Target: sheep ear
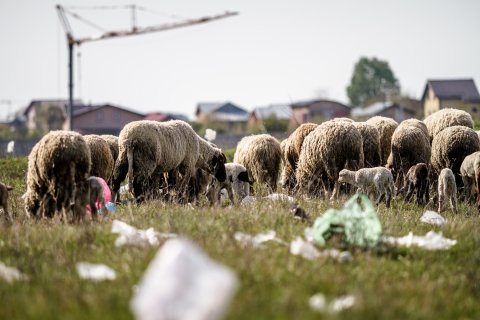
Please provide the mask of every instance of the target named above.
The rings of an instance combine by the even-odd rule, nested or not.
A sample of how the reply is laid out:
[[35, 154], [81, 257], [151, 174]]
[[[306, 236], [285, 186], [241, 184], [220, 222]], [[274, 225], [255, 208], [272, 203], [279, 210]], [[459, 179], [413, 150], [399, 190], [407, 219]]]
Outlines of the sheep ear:
[[226, 163], [227, 161], [226, 157], [224, 153], [221, 153], [221, 156], [223, 160], [223, 163]]
[[248, 174], [249, 173], [245, 171], [238, 173], [238, 180], [241, 181], [246, 182], [250, 182], [249, 179]]

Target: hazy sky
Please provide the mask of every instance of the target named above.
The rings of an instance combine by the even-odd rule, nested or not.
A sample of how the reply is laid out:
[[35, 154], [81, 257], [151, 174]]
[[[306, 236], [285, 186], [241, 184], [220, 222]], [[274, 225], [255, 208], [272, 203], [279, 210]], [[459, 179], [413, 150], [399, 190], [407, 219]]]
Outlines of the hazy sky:
[[[75, 66], [75, 97], [94, 104], [108, 102], [139, 111], [173, 111], [192, 115], [197, 102], [231, 101], [249, 109], [257, 106], [309, 99], [321, 96], [347, 103], [346, 88], [350, 80], [354, 64], [361, 56], [376, 57], [388, 61], [405, 92], [419, 98], [427, 78], [473, 78], [480, 87], [480, 1], [472, 0], [454, 1], [424, 0], [420, 1], [294, 0], [177, 0], [122, 2], [118, 1], [0, 0], [0, 120], [6, 113], [27, 105], [31, 99], [67, 98], [67, 44], [55, 8], [57, 3], [67, 6], [84, 5], [122, 5], [134, 3], [155, 11], [138, 13], [137, 19], [140, 26], [165, 23], [221, 13], [227, 10], [240, 12], [238, 16], [205, 24], [146, 35], [87, 43], [80, 46], [81, 59]], [[130, 25], [130, 11], [118, 10], [73, 10], [79, 14], [108, 30], [127, 29]], [[92, 35], [100, 32], [69, 17], [75, 36]]]

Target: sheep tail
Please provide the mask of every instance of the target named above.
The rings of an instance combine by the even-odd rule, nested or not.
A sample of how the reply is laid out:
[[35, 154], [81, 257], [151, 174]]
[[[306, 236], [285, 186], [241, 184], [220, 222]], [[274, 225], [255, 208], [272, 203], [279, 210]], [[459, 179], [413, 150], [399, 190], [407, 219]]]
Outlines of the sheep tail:
[[133, 182], [134, 178], [133, 165], [133, 147], [128, 147], [127, 150], [128, 171], [128, 181], [129, 191], [132, 192], [133, 192]]

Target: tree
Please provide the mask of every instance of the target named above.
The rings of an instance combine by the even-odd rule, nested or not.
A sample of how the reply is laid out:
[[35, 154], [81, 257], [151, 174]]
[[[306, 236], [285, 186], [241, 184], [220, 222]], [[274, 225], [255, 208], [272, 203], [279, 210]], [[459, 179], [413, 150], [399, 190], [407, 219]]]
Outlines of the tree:
[[347, 94], [350, 100], [350, 103], [355, 106], [363, 106], [367, 99], [378, 96], [396, 95], [400, 93], [400, 85], [389, 66], [388, 62], [374, 58], [370, 59], [363, 56], [355, 65], [350, 84], [347, 88]]

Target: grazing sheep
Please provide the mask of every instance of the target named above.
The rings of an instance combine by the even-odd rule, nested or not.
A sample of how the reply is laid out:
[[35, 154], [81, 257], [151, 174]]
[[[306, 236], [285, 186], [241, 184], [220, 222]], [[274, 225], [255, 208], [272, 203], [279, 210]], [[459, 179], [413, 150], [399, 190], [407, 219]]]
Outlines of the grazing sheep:
[[106, 181], [109, 182], [113, 172], [114, 164], [114, 159], [110, 150], [109, 144], [102, 138], [98, 135], [84, 135], [84, 138], [88, 145], [90, 150], [91, 159], [92, 163], [90, 173], [93, 176], [97, 176], [102, 178]]
[[440, 171], [440, 174], [438, 180], [438, 188], [439, 206], [438, 210], [440, 214], [443, 209], [445, 202], [448, 201], [450, 202], [450, 205], [455, 214], [457, 211], [457, 189], [454, 175], [451, 169], [445, 168]]
[[387, 167], [392, 169], [392, 172], [396, 180], [396, 186], [399, 188], [404, 185], [404, 181], [405, 175], [412, 166], [418, 163], [423, 163], [430, 164], [431, 148], [428, 137], [423, 130], [409, 122], [402, 122], [393, 133], [391, 143], [392, 157], [387, 160]]
[[351, 171], [346, 169], [340, 170], [338, 181], [341, 183], [348, 183], [358, 188], [358, 191], [362, 192], [370, 197], [374, 192], [376, 196], [376, 204], [378, 205], [385, 195], [386, 207], [390, 208], [390, 202], [394, 188], [393, 175], [386, 167], [375, 167], [373, 168], [363, 168], [356, 171]]
[[425, 136], [429, 137], [429, 133], [427, 127], [423, 121], [413, 118], [411, 118], [409, 119], [404, 120], [399, 124], [402, 125], [408, 125], [416, 127], [420, 129], [425, 135]]
[[457, 188], [460, 188], [463, 184], [460, 174], [460, 168], [465, 157], [475, 152], [480, 150], [480, 141], [478, 136], [473, 129], [463, 126], [452, 126], [446, 128], [438, 133], [434, 138], [432, 142], [432, 150], [431, 163], [435, 174], [438, 175], [443, 168], [451, 168], [456, 178]]
[[90, 209], [92, 213], [92, 218], [96, 219], [98, 215], [98, 210], [96, 204], [98, 202], [102, 208], [106, 208], [106, 202], [104, 197], [104, 193], [103, 186], [99, 179], [94, 176], [92, 176], [87, 179], [88, 183], [88, 197], [89, 201], [88, 202]]
[[338, 177], [338, 172], [345, 168], [357, 170], [363, 167], [364, 163], [362, 140], [361, 134], [354, 124], [346, 121], [327, 121], [315, 128], [304, 140], [301, 151], [296, 172], [297, 188], [298, 191], [308, 196], [320, 196], [323, 191], [327, 192], [333, 187], [331, 199], [335, 199], [339, 190]]
[[425, 123], [429, 133], [430, 141], [433, 141], [434, 137], [445, 128], [455, 126], [464, 126], [469, 128], [473, 128], [473, 120], [470, 114], [462, 110], [448, 108], [442, 109], [432, 114], [425, 118], [423, 122]]
[[355, 121], [347, 117], [337, 117], [335, 118], [334, 118], [330, 121], [344, 121], [352, 123], [356, 122]]
[[9, 218], [12, 219], [12, 217], [9, 212], [8, 207], [8, 191], [14, 190], [13, 189], [13, 187], [0, 183], [0, 207], [2, 207], [4, 212], [4, 215]]
[[378, 131], [380, 136], [380, 145], [381, 165], [387, 165], [387, 160], [391, 152], [391, 139], [394, 132], [398, 125], [396, 121], [391, 118], [380, 116], [376, 116], [367, 120], [366, 123], [371, 125], [375, 127]]
[[64, 131], [51, 131], [42, 138], [33, 148], [28, 158], [27, 189], [23, 197], [25, 201], [25, 209], [28, 215], [38, 217], [53, 217], [56, 212], [61, 212], [65, 219], [67, 212], [72, 211], [74, 218], [81, 219], [85, 216], [85, 211], [88, 195], [88, 188], [87, 179], [90, 174], [91, 161], [90, 150], [84, 138], [76, 132]]
[[423, 163], [418, 163], [412, 166], [407, 173], [403, 188], [397, 193], [405, 193], [406, 191], [405, 201], [410, 201], [416, 189], [417, 203], [420, 206], [429, 202], [429, 170], [427, 164]]
[[355, 122], [354, 124], [359, 131], [362, 137], [363, 142], [364, 164], [365, 167], [376, 167], [381, 165], [380, 144], [380, 135], [378, 131], [374, 126], [369, 124], [365, 122]]
[[108, 144], [113, 158], [114, 162], [115, 163], [118, 157], [119, 151], [118, 141], [118, 137], [113, 135], [101, 135], [101, 138], [105, 140]]
[[465, 157], [461, 165], [460, 170], [460, 175], [461, 175], [465, 191], [465, 194], [467, 202], [470, 202], [474, 193], [476, 192], [476, 178], [480, 170], [480, 150]]
[[261, 134], [259, 135], [253, 135], [242, 138], [238, 144], [234, 156], [234, 160], [233, 162], [241, 164], [247, 169], [252, 181], [263, 185], [265, 183], [270, 192], [275, 192], [282, 157], [280, 144], [273, 136], [266, 134]]
[[281, 175], [281, 180], [282, 188], [284, 188], [288, 191], [292, 191], [295, 187], [296, 183], [295, 178], [295, 172], [297, 167], [302, 145], [305, 138], [309, 133], [315, 129], [319, 125], [312, 123], [306, 123], [301, 125], [286, 139], [282, 142], [284, 146], [283, 147], [282, 153], [284, 165]]

